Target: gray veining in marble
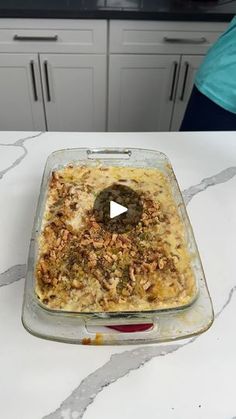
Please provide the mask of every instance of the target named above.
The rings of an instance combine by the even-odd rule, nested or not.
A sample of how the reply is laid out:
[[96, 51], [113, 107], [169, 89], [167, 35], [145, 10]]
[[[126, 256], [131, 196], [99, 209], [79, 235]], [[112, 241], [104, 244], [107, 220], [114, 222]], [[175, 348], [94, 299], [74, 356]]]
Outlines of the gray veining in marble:
[[[99, 392], [112, 383], [125, 376], [130, 372], [136, 370], [154, 358], [168, 355], [175, 352], [199, 338], [199, 336], [188, 340], [180, 344], [175, 344], [141, 347], [112, 355], [109, 361], [86, 377], [72, 393], [61, 404], [58, 409], [43, 418], [44, 419], [81, 419], [87, 408], [94, 400]], [[198, 184], [191, 187], [183, 191], [183, 194], [186, 205], [191, 201], [194, 196], [212, 186], [226, 182], [231, 179], [236, 175], [236, 167], [230, 167], [217, 174], [204, 179]], [[8, 285], [24, 277], [26, 272], [26, 265], [14, 265], [6, 271], [0, 274], [0, 286]], [[19, 165], [28, 153], [24, 145], [25, 141], [38, 137], [43, 133], [41, 133], [18, 140], [12, 144], [0, 144], [3, 146], [21, 147], [23, 151], [22, 155], [13, 162], [12, 165], [0, 172], [0, 180], [10, 170]], [[217, 318], [232, 300], [233, 295], [236, 290], [236, 284], [230, 291], [226, 301], [216, 315]]]
[[230, 291], [227, 299], [221, 308], [215, 315], [215, 319], [221, 315], [221, 314], [228, 305], [229, 305], [236, 290], [236, 285], [232, 287]]
[[[14, 168], [21, 163], [21, 161], [25, 158], [28, 153], [28, 152], [24, 144], [27, 141], [39, 137], [44, 133], [42, 132], [36, 134], [19, 139], [13, 143], [1, 143], [0, 146], [9, 147], [19, 147], [23, 149], [23, 151], [22, 155], [18, 158], [9, 166], [5, 169], [1, 171], [0, 172], [0, 181], [5, 175], [5, 174]], [[0, 287], [8, 285], [21, 279], [25, 277], [26, 269], [26, 265], [24, 264], [22, 265], [16, 265], [9, 268], [9, 269], [2, 273], [0, 273]]]
[[[147, 362], [154, 358], [170, 354], [195, 341], [200, 336], [197, 336], [182, 344], [159, 346], [143, 347], [129, 351], [126, 351], [119, 354], [112, 355], [108, 362], [85, 378], [66, 400], [63, 401], [58, 409], [42, 419], [81, 419], [87, 408], [94, 400], [99, 392], [100, 392], [107, 386], [128, 374], [131, 371], [138, 369]], [[236, 175], [236, 167], [230, 167], [211, 177], [203, 179], [200, 183], [189, 188], [183, 191], [183, 195], [186, 206], [194, 196], [211, 186], [226, 182]], [[230, 291], [229, 295], [226, 301], [215, 317], [218, 317], [231, 301], [233, 295], [236, 290], [236, 285]]]
[[64, 419], [81, 418], [87, 408], [93, 401], [99, 392], [100, 392], [107, 386], [128, 374], [130, 372], [139, 368], [155, 357], [160, 357], [174, 352], [187, 343], [180, 345], [152, 346], [148, 347], [142, 347], [112, 355], [109, 361], [85, 378], [80, 384], [72, 393], [61, 405], [56, 411], [44, 417], [43, 419]]
[[5, 175], [5, 174], [14, 168], [21, 163], [21, 161], [25, 158], [28, 153], [28, 152], [24, 144], [28, 140], [36, 138], [42, 135], [44, 133], [42, 132], [39, 133], [31, 136], [28, 136], [24, 138], [18, 140], [12, 144], [4, 144], [6, 143], [0, 144], [0, 146], [11, 147], [18, 147], [22, 149], [23, 151], [22, 155], [15, 160], [10, 166], [0, 172], [0, 181]]
[[186, 205], [191, 201], [194, 196], [203, 191], [207, 189], [208, 187], [218, 185], [216, 184], [224, 183], [228, 181], [233, 178], [236, 174], [236, 166], [235, 166], [225, 169], [217, 174], [210, 177], [204, 179], [198, 184], [190, 187], [182, 192], [184, 199]]
[[26, 265], [24, 264], [20, 265], [15, 265], [9, 268], [9, 269], [2, 273], [0, 273], [0, 287], [8, 285], [21, 279], [25, 277], [26, 271]]
[[[121, 353], [112, 355], [109, 361], [86, 377], [80, 384], [71, 394], [68, 398], [63, 401], [57, 410], [43, 417], [42, 419], [81, 419], [89, 405], [92, 404], [97, 395], [106, 387], [133, 371], [138, 369], [154, 358], [169, 355], [190, 344], [201, 337], [201, 334], [188, 340], [181, 344], [150, 346], [142, 347], [131, 350], [128, 350]], [[216, 314], [215, 318], [219, 317], [225, 308], [229, 305], [236, 290], [236, 284], [230, 291], [227, 299], [220, 310]]]

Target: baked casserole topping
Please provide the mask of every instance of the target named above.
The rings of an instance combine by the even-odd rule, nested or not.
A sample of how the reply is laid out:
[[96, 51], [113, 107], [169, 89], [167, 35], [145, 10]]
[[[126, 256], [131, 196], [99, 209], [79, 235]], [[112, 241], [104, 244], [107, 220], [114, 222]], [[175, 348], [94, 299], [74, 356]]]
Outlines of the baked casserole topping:
[[[40, 301], [49, 308], [79, 312], [104, 312], [152, 310], [179, 307], [190, 303], [196, 294], [195, 280], [191, 267], [191, 258], [186, 246], [184, 228], [174, 201], [168, 180], [162, 172], [155, 169], [125, 167], [77, 166], [70, 165], [62, 169], [54, 171], [50, 179], [46, 204], [39, 242], [39, 254], [36, 266], [36, 292]], [[111, 184], [126, 185], [139, 194], [142, 204], [142, 215], [136, 226], [129, 231], [122, 233], [106, 230], [101, 223], [97, 222], [93, 207], [96, 196]]]

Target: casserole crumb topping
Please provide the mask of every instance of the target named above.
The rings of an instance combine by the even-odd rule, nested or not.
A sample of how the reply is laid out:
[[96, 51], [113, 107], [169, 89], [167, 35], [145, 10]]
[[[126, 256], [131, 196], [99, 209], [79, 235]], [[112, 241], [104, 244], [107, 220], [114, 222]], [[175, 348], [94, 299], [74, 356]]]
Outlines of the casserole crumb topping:
[[[155, 169], [125, 167], [69, 166], [53, 172], [49, 184], [44, 216], [39, 242], [39, 252], [35, 271], [37, 296], [43, 304], [52, 309], [81, 312], [103, 312], [152, 310], [179, 307], [190, 303], [196, 294], [195, 280], [191, 267], [191, 258], [187, 249], [184, 228], [167, 179], [162, 172]], [[93, 206], [97, 194], [111, 184], [125, 184], [139, 194], [143, 208], [141, 219], [136, 226], [126, 233], [118, 233], [107, 231], [96, 219]]]

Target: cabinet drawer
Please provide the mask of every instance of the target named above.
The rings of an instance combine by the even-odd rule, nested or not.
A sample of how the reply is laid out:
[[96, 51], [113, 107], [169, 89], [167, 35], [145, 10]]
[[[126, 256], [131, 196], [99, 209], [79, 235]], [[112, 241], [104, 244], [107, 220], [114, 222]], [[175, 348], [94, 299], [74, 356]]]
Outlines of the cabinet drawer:
[[205, 53], [211, 45], [215, 42], [226, 26], [225, 24], [210, 24], [208, 25], [196, 22], [189, 23], [181, 22], [171, 23], [173, 22], [154, 22], [146, 21], [142, 22], [134, 21], [113, 21], [110, 26], [110, 53], [164, 53], [168, 54], [173, 53], [185, 54], [193, 52], [197, 54]]
[[106, 21], [94, 21], [90, 20], [82, 21], [78, 20], [77, 22], [70, 25], [67, 21], [67, 25], [54, 24], [52, 27], [49, 23], [47, 27], [38, 25], [24, 28], [15, 21], [15, 27], [9, 28], [0, 28], [0, 52], [30, 52], [34, 51], [41, 52], [63, 52], [94, 53], [106, 53], [107, 39], [106, 41], [107, 32], [106, 28], [107, 24]]

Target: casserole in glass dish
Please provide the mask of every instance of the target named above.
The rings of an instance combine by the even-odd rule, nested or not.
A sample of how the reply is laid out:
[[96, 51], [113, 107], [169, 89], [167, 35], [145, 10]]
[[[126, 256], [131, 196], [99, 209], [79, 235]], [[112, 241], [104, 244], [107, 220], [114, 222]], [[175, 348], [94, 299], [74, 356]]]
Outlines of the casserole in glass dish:
[[[22, 319], [24, 325], [31, 333], [45, 338], [77, 343], [111, 344], [155, 342], [176, 339], [200, 333], [208, 328], [213, 320], [213, 311], [199, 255], [185, 207], [171, 164], [164, 154], [156, 151], [137, 149], [71, 149], [54, 152], [48, 158], [44, 172], [30, 246]], [[107, 211], [111, 202], [116, 202], [123, 213], [113, 216]], [[127, 327], [128, 333], [121, 333], [122, 327]]]

